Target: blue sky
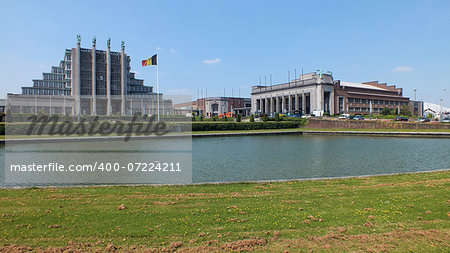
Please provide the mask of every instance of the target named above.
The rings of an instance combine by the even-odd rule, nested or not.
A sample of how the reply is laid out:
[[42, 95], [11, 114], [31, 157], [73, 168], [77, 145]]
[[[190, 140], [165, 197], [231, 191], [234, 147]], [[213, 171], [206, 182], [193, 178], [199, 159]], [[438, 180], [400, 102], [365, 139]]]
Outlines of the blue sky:
[[92, 36], [96, 36], [98, 49], [105, 50], [108, 37], [112, 38], [112, 49], [119, 52], [121, 39], [125, 41], [127, 54], [132, 57], [132, 70], [149, 85], [155, 85], [157, 70], [153, 67], [141, 68], [140, 61], [159, 52], [161, 91], [171, 94], [192, 94], [194, 99], [201, 90], [211, 96], [222, 96], [225, 88], [227, 96], [233, 95], [250, 96], [251, 86], [272, 75], [272, 83], [287, 82], [289, 70], [292, 79], [296, 68], [299, 75], [302, 67], [305, 73], [320, 69], [332, 71], [335, 79], [351, 82], [360, 82], [377, 80], [402, 87], [406, 96], [413, 97], [413, 89], [417, 89], [417, 99], [438, 103], [442, 99], [449, 106], [450, 92], [450, 1], [230, 1], [13, 1], [0, 0], [1, 7], [0, 12], [0, 97], [5, 97], [7, 92], [20, 93], [20, 86], [32, 86], [31, 80], [41, 78], [42, 72], [47, 72], [63, 58], [64, 49], [76, 46], [76, 34], [81, 34], [83, 47], [91, 47]]

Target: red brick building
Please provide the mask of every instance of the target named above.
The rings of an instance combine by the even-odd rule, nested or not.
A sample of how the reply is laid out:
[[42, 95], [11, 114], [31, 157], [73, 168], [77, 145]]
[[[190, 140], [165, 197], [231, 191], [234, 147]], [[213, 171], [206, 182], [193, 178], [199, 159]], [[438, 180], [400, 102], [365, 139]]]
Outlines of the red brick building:
[[337, 115], [345, 113], [352, 114], [379, 114], [385, 108], [399, 110], [404, 106], [409, 106], [409, 98], [402, 96], [402, 88], [398, 88], [394, 85], [388, 85], [385, 83], [378, 83], [378, 81], [359, 83], [354, 83], [344, 82], [337, 80], [334, 85], [335, 89], [335, 106]]

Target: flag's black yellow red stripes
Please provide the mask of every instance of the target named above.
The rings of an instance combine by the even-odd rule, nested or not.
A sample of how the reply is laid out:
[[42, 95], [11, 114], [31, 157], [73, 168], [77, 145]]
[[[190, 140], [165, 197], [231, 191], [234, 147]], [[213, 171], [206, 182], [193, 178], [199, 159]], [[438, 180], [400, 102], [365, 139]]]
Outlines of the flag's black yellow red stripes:
[[143, 60], [142, 62], [142, 66], [157, 65], [157, 54], [154, 55], [150, 58], [146, 60]]

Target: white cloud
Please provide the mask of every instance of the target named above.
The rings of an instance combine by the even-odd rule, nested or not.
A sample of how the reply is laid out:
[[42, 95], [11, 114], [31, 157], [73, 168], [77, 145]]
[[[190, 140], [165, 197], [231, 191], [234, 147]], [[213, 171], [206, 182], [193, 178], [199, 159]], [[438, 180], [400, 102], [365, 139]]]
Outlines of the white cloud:
[[202, 62], [205, 64], [217, 64], [221, 62], [221, 59], [220, 58], [217, 58], [213, 59], [207, 59]]
[[413, 68], [408, 66], [399, 66], [397, 67], [396, 67], [391, 71], [396, 72], [409, 72], [413, 70]]
[[161, 51], [161, 47], [156, 47], [155, 50], [157, 51]]
[[176, 53], [177, 52], [176, 49], [172, 48], [170, 48], [170, 52], [172, 53]]

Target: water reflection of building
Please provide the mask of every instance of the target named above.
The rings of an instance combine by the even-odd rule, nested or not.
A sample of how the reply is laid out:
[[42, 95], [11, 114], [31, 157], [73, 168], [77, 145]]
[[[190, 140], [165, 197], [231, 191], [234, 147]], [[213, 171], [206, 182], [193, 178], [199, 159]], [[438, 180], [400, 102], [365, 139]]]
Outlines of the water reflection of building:
[[96, 49], [96, 41], [94, 37], [91, 49], [81, 48], [81, 40], [79, 36], [76, 48], [67, 49], [63, 59], [58, 66], [53, 66], [50, 73], [43, 73], [43, 79], [33, 80], [33, 87], [22, 87], [22, 94], [8, 94], [8, 107], [15, 113], [35, 113], [41, 111], [53, 113], [100, 115], [110, 115], [114, 114], [127, 115], [138, 112], [148, 114], [156, 114], [158, 95], [160, 102], [160, 113], [169, 112], [172, 106], [172, 100], [163, 100], [162, 94], [158, 94], [153, 91], [153, 87], [144, 85], [144, 80], [136, 79], [130, 67], [131, 59], [125, 52], [125, 46], [122, 41], [121, 52], [112, 52], [109, 39], [106, 51]]

